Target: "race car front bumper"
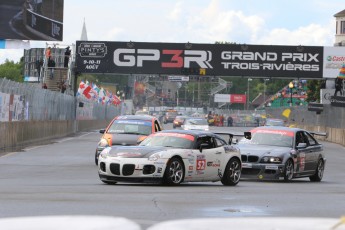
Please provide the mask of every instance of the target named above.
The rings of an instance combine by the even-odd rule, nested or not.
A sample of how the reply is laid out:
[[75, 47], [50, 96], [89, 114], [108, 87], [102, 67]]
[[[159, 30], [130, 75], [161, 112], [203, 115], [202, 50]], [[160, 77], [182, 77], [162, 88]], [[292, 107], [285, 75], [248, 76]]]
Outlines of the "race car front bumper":
[[284, 177], [285, 165], [283, 164], [274, 164], [246, 163], [242, 163], [242, 168], [241, 179], [252, 179], [269, 180], [269, 179], [273, 180], [277, 180]]
[[164, 175], [164, 173], [168, 159], [161, 159], [158, 161], [151, 161], [146, 158], [118, 158], [114, 159], [110, 158], [104, 159], [100, 157], [100, 161], [98, 165], [99, 169], [99, 176], [102, 181], [113, 182], [137, 182], [160, 183]]

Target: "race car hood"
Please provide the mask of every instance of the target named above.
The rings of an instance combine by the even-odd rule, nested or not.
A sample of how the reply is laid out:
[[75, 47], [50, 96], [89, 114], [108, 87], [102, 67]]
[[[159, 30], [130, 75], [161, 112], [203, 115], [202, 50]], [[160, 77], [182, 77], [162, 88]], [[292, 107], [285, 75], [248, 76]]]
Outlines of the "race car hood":
[[158, 152], [164, 151], [168, 148], [164, 147], [155, 147], [137, 146], [113, 146], [109, 152], [108, 155], [111, 157], [133, 158], [147, 158], [151, 155]]
[[291, 151], [291, 148], [287, 147], [272, 146], [264, 145], [243, 144], [242, 144], [239, 144], [238, 147], [240, 150], [242, 155], [246, 155], [250, 154], [251, 155], [255, 155], [261, 157], [265, 155], [275, 156], [279, 156], [283, 154]]
[[141, 139], [141, 140], [145, 137], [146, 137], [145, 135], [127, 134], [107, 134], [107, 139], [111, 139], [112, 146], [113, 145], [137, 145], [138, 140]]

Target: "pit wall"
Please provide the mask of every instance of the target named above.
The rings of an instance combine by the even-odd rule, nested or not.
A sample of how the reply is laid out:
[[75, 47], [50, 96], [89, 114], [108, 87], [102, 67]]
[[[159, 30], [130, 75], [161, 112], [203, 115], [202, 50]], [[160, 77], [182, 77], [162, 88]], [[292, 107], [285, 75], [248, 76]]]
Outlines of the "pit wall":
[[0, 122], [0, 152], [6, 152], [19, 151], [24, 148], [31, 145], [35, 145], [46, 144], [67, 136], [77, 134], [75, 133], [80, 132], [94, 130], [105, 128], [109, 124], [109, 120], [76, 120], [71, 121], [67, 120], [62, 121], [29, 121], [7, 122]]

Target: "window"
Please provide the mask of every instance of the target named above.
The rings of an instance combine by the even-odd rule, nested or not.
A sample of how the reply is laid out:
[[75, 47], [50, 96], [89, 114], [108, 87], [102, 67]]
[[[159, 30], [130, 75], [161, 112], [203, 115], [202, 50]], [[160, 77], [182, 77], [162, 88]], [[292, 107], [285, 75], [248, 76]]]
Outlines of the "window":
[[222, 140], [218, 138], [215, 138], [216, 144], [217, 142], [217, 147], [220, 147], [226, 145], [226, 143]]
[[296, 135], [296, 146], [297, 146], [301, 143], [307, 143], [305, 139], [305, 137], [303, 133], [304, 132], [297, 132]]
[[317, 145], [318, 143], [317, 142], [310, 134], [306, 133], [304, 134], [306, 135], [310, 145]]
[[205, 148], [208, 149], [215, 148], [215, 144], [213, 140], [214, 139], [208, 136], [206, 136], [204, 137], [198, 138], [197, 142], [196, 149], [199, 149], [201, 144], [207, 143], [205, 144], [209, 145]]
[[345, 34], [345, 21], [341, 21], [340, 34]]

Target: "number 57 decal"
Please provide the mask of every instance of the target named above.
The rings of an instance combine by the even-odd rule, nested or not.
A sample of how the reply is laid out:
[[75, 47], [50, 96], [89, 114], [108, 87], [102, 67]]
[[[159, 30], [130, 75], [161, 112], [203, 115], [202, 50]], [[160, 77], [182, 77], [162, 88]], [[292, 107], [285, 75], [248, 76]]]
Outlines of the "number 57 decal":
[[205, 170], [206, 162], [206, 160], [204, 159], [200, 159], [202, 160], [197, 160], [196, 170]]

